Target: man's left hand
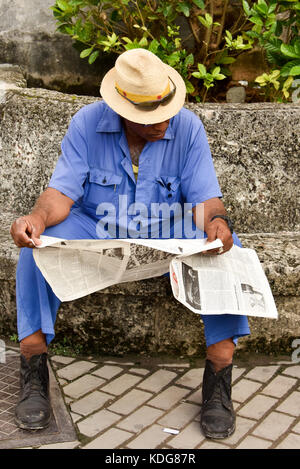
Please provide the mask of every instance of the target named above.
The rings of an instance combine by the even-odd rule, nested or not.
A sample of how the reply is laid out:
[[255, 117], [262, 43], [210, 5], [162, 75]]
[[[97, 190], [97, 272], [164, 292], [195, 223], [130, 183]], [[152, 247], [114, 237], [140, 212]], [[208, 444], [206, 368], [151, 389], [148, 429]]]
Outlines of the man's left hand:
[[217, 218], [207, 224], [206, 229], [207, 238], [207, 242], [212, 242], [218, 238], [222, 241], [223, 245], [223, 249], [215, 249], [204, 252], [207, 254], [222, 254], [229, 251], [233, 245], [233, 240], [231, 232], [228, 226], [226, 221], [220, 218]]

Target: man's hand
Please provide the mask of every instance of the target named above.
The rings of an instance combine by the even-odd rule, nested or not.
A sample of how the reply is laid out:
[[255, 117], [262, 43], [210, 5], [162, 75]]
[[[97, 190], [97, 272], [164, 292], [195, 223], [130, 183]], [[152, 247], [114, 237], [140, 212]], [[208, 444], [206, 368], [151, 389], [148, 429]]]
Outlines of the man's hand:
[[19, 247], [27, 247], [31, 248], [42, 243], [39, 238], [44, 231], [46, 227], [55, 225], [63, 221], [69, 214], [74, 201], [57, 190], [53, 188], [47, 188], [40, 196], [30, 214], [19, 218], [12, 224], [10, 232], [15, 244]]
[[23, 247], [32, 248], [36, 245], [42, 244], [39, 238], [45, 229], [45, 224], [41, 215], [33, 213], [19, 218], [11, 225], [10, 233], [16, 245], [21, 248]]
[[221, 218], [216, 218], [211, 222], [207, 224], [206, 228], [207, 238], [207, 242], [211, 242], [218, 238], [222, 241], [223, 247], [221, 251], [217, 249], [206, 251], [206, 254], [222, 254], [230, 250], [233, 245], [233, 241], [231, 232], [225, 220], [219, 219]]
[[222, 242], [224, 248], [209, 250], [202, 253], [208, 255], [213, 254], [222, 254], [230, 250], [233, 245], [233, 241], [231, 232], [226, 221], [221, 218], [216, 218], [211, 221], [212, 218], [216, 215], [227, 215], [222, 201], [218, 198], [212, 198], [200, 204], [196, 205], [193, 209], [194, 220], [196, 225], [207, 234], [207, 241], [210, 242], [215, 241], [218, 237]]

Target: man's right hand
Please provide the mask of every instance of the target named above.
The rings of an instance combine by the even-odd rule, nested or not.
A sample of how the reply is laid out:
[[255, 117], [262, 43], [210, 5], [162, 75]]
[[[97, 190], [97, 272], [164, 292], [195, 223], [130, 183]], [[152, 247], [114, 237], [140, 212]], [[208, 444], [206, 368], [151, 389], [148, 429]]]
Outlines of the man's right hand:
[[40, 236], [44, 231], [46, 227], [42, 216], [36, 213], [33, 213], [29, 215], [23, 216], [15, 220], [11, 226], [10, 233], [17, 247], [23, 247], [32, 248], [36, 245], [40, 245], [41, 243]]

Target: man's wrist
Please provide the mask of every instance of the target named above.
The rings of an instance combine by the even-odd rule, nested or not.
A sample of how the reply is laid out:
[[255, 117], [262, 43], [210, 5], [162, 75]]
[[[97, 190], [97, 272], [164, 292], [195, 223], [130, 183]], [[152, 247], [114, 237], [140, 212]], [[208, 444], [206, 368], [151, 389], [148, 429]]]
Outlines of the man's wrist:
[[210, 223], [211, 222], [215, 219], [220, 218], [224, 220], [227, 224], [229, 229], [232, 235], [234, 228], [234, 223], [228, 216], [224, 215], [217, 215], [219, 214], [215, 215], [210, 219]]

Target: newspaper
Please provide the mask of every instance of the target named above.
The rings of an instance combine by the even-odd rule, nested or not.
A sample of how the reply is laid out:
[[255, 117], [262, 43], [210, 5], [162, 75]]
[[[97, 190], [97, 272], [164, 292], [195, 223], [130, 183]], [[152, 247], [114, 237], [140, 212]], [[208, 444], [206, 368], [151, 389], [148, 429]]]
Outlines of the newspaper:
[[221, 256], [205, 256], [198, 254], [182, 258], [174, 258], [170, 264], [170, 277], [172, 289], [175, 298], [195, 313], [202, 314], [241, 314], [251, 316], [277, 318], [278, 314], [274, 299], [268, 282], [257, 255], [253, 249], [247, 249], [233, 246], [231, 250]]
[[196, 314], [244, 314], [245, 315], [277, 318], [277, 309], [267, 280], [255, 251], [234, 246], [229, 252], [221, 256], [203, 255], [204, 251], [221, 247], [223, 243], [218, 239], [209, 244], [205, 239], [195, 239], [191, 240], [177, 239], [156, 240], [148, 239], [82, 240], [70, 240], [41, 236], [42, 245], [33, 250], [35, 262], [56, 295], [62, 301], [71, 301], [119, 283], [135, 281], [160, 276], [169, 272], [172, 289], [175, 298]]

